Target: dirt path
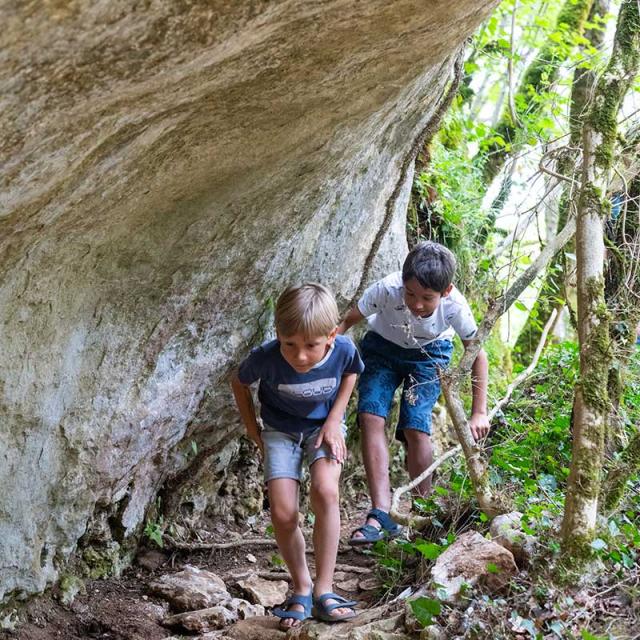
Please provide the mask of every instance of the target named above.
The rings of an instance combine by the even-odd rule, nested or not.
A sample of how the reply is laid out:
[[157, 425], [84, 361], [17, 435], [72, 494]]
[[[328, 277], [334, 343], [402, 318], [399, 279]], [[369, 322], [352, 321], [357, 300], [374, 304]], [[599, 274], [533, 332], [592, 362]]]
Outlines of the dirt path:
[[[14, 632], [0, 632], [2, 640], [86, 640], [90, 639], [111, 640], [159, 640], [173, 636], [172, 631], [162, 626], [161, 622], [169, 612], [168, 604], [149, 590], [148, 584], [163, 574], [181, 570], [187, 564], [216, 573], [224, 580], [230, 593], [237, 597], [246, 597], [236, 582], [251, 573], [282, 573], [282, 579], [288, 579], [274, 543], [273, 547], [253, 547], [245, 545], [223, 550], [207, 551], [162, 550], [146, 548], [141, 550], [133, 566], [127, 569], [120, 578], [85, 581], [86, 592], [78, 595], [70, 606], [63, 606], [60, 601], [60, 591], [55, 589], [29, 604], [21, 616], [22, 622]], [[354, 509], [352, 515], [344, 519], [336, 575], [336, 591], [342, 595], [358, 600], [362, 609], [379, 602], [381, 585], [376, 577], [375, 562], [367, 552], [352, 549], [346, 543], [352, 529], [359, 524], [366, 507], [365, 502]], [[251, 527], [222, 529], [218, 524], [214, 539], [218, 542], [240, 539], [264, 538], [269, 536], [269, 524], [268, 513], [264, 513]], [[309, 544], [312, 527], [308, 516], [303, 530]], [[308, 559], [313, 574], [313, 557], [310, 552]]]

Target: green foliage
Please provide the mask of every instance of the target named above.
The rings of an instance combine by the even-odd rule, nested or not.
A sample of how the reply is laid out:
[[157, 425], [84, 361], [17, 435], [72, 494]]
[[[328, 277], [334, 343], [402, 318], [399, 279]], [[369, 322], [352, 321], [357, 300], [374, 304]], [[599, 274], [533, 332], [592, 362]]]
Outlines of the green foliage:
[[[442, 242], [460, 258], [463, 287], [476, 276], [475, 288], [484, 286], [483, 278], [491, 264], [479, 257], [475, 243], [485, 244], [488, 235], [495, 233], [495, 213], [481, 210], [483, 197], [504, 161], [505, 155], [527, 146], [544, 145], [567, 132], [572, 70], [603, 66], [601, 53], [592, 47], [583, 34], [584, 29], [604, 30], [610, 17], [586, 21], [591, 2], [587, 0], [566, 0], [560, 3], [541, 0], [504, 0], [474, 37], [464, 68], [465, 75], [460, 91], [431, 147], [420, 158], [427, 171], [417, 171], [409, 217], [409, 235], [413, 238], [427, 237]], [[515, 30], [512, 34], [512, 15], [515, 9]]]
[[[550, 550], [555, 553], [560, 549], [553, 536], [563, 509], [564, 493], [571, 457], [571, 412], [574, 388], [578, 378], [579, 352], [576, 343], [566, 342], [549, 347], [536, 372], [524, 386], [517, 390], [505, 413], [505, 424], [494, 437], [494, 446], [491, 458], [491, 479], [501, 490], [513, 493], [518, 509], [524, 513], [523, 526], [525, 533], [548, 536]], [[636, 492], [629, 492], [623, 509], [609, 517], [606, 526], [590, 544], [589, 550], [613, 571], [621, 575], [638, 562], [640, 549], [640, 495]], [[628, 438], [635, 434], [640, 414], [640, 357], [636, 357], [631, 363], [620, 410]], [[637, 483], [638, 477], [629, 480]]]
[[284, 560], [282, 558], [279, 554], [275, 553], [270, 557], [269, 561], [271, 565], [275, 568], [279, 569], [285, 566]]
[[441, 538], [438, 543], [419, 538], [412, 541], [397, 539], [389, 541], [383, 540], [376, 542], [370, 549], [364, 552], [373, 556], [377, 563], [378, 574], [386, 594], [393, 591], [399, 586], [403, 585], [412, 567], [431, 565], [444, 550], [449, 545], [455, 541], [455, 534], [449, 532], [446, 536]]
[[640, 348], [636, 347], [635, 357], [631, 358], [624, 380], [624, 385], [621, 405], [619, 411], [626, 429], [630, 434], [640, 423]]
[[600, 537], [595, 538], [590, 544], [593, 556], [597, 557], [608, 566], [609, 571], [620, 577], [624, 576], [627, 571], [636, 567], [640, 557], [640, 499], [636, 496], [629, 508], [612, 516], [607, 520], [606, 527], [600, 531]]
[[526, 533], [537, 534], [552, 528], [563, 507], [563, 489], [568, 475], [571, 455], [570, 426], [574, 387], [578, 377], [578, 348], [574, 343], [568, 342], [548, 348], [546, 356], [542, 358], [537, 370], [526, 385], [517, 390], [505, 413], [505, 424], [495, 435], [491, 463], [491, 480], [503, 490], [514, 494], [516, 507], [524, 513], [523, 525]]
[[145, 537], [156, 544], [158, 547], [163, 548], [163, 535], [164, 529], [162, 516], [161, 515], [157, 521], [147, 521], [143, 532]]
[[161, 513], [161, 499], [158, 497], [147, 514], [145, 526], [143, 532], [144, 537], [156, 544], [159, 548], [164, 548], [163, 537], [165, 526], [164, 519]]
[[409, 603], [413, 613], [420, 624], [425, 627], [431, 624], [434, 616], [440, 615], [441, 611], [441, 605], [438, 600], [430, 599], [425, 597], [421, 597], [413, 600]]
[[413, 216], [409, 215], [410, 235], [420, 238], [428, 237], [447, 246], [455, 253], [459, 263], [458, 274], [463, 275], [460, 287], [464, 292], [466, 288], [465, 275], [474, 270], [474, 248], [469, 242], [476, 234], [484, 218], [480, 212], [483, 190], [480, 169], [469, 165], [470, 147], [486, 133], [486, 126], [475, 123], [458, 109], [454, 108], [446, 119], [438, 135], [431, 146], [431, 159], [428, 170], [415, 176], [413, 194]]

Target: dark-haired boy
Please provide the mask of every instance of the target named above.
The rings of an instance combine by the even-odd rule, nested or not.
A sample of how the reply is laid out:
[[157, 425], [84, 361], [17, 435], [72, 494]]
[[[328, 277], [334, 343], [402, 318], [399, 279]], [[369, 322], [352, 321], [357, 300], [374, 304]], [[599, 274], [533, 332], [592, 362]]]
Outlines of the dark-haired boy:
[[[477, 332], [477, 327], [467, 301], [452, 283], [456, 267], [455, 257], [445, 246], [432, 242], [424, 242], [417, 245], [407, 256], [401, 272], [394, 273], [377, 282], [367, 289], [355, 307], [349, 311], [339, 327], [339, 332], [344, 333], [353, 325], [367, 317], [369, 330], [360, 344], [365, 370], [359, 381], [358, 419], [362, 432], [362, 451], [372, 503], [365, 525], [356, 529], [350, 541], [352, 545], [370, 544], [382, 538], [397, 536], [401, 528], [389, 515], [390, 502], [389, 459], [385, 428], [385, 422], [391, 407], [395, 391], [402, 382], [403, 391], [396, 437], [405, 443], [410, 477], [415, 478], [432, 463], [431, 430], [431, 413], [440, 392], [438, 369], [448, 366], [453, 348], [451, 340], [456, 332], [466, 347]], [[470, 427], [475, 439], [483, 438], [489, 431], [486, 406], [488, 366], [486, 354], [481, 350], [472, 367], [473, 397]], [[417, 487], [422, 496], [431, 492], [431, 480], [427, 479]]]

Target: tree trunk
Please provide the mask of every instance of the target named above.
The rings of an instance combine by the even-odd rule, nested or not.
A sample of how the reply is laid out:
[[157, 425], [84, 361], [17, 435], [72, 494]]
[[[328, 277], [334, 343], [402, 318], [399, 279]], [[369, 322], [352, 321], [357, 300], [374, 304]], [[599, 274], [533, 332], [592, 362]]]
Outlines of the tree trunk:
[[580, 347], [580, 380], [574, 396], [572, 459], [566, 494], [562, 534], [564, 552], [575, 555], [587, 548], [595, 529], [608, 404], [605, 380], [608, 372], [609, 352], [609, 318], [604, 299], [604, 255], [603, 208], [600, 196], [594, 184], [595, 148], [595, 134], [589, 127], [585, 127], [583, 181], [576, 224], [576, 242], [578, 306], [578, 327]]
[[610, 513], [618, 506], [624, 494], [625, 487], [628, 480], [634, 475], [640, 472], [640, 432], [637, 432], [628, 445], [614, 467], [609, 471], [603, 484], [603, 504], [605, 513]]
[[[540, 103], [532, 102], [530, 97], [540, 93], [557, 79], [561, 63], [566, 59], [571, 49], [571, 41], [576, 33], [581, 33], [590, 10], [593, 0], [566, 0], [558, 16], [554, 33], [560, 33], [566, 36], [565, 42], [559, 43], [551, 40], [540, 50], [539, 54], [527, 69], [514, 98], [515, 105], [524, 104], [529, 115], [540, 110]], [[503, 166], [508, 156], [514, 151], [517, 144], [517, 123], [513, 122], [509, 109], [504, 109], [503, 114], [496, 127], [496, 133], [510, 146], [506, 147], [495, 143], [482, 153], [488, 157], [484, 163], [483, 170], [486, 186], [490, 185]], [[524, 116], [524, 110], [520, 107], [518, 117]]]
[[[529, 361], [532, 353], [540, 339], [541, 332], [553, 310], [563, 306], [564, 286], [566, 274], [564, 252], [560, 252], [553, 260], [528, 319], [516, 342], [514, 350], [514, 359], [521, 363]], [[578, 156], [577, 150], [580, 146], [582, 130], [589, 98], [593, 91], [595, 79], [593, 74], [582, 68], [576, 68], [572, 85], [570, 115], [569, 119], [570, 129], [570, 138], [568, 147], [562, 151], [557, 163], [557, 173], [577, 181], [579, 177], [579, 171], [576, 167]], [[558, 202], [558, 214], [557, 231], [565, 225], [571, 203], [575, 198], [573, 181], [563, 186], [563, 193]], [[610, 0], [594, 0], [588, 18], [588, 22], [597, 24], [608, 12]], [[605, 34], [604, 29], [590, 29], [584, 34], [591, 48], [598, 50], [603, 45]]]
[[579, 558], [587, 555], [595, 531], [603, 456], [606, 421], [609, 407], [606, 384], [610, 360], [609, 316], [604, 297], [604, 217], [607, 210], [601, 195], [606, 192], [612, 161], [620, 104], [637, 70], [640, 28], [640, 19], [637, 2], [626, 2], [621, 5], [612, 54], [607, 69], [598, 82], [590, 110], [583, 129], [583, 157], [582, 180], [576, 225], [576, 241], [578, 304], [578, 330], [580, 346], [580, 380], [575, 393], [572, 459], [565, 500], [565, 510], [561, 533], [563, 554]]
[[477, 356], [484, 342], [500, 317], [548, 264], [553, 255], [565, 245], [573, 235], [575, 230], [574, 220], [570, 220], [565, 227], [551, 243], [547, 245], [530, 266], [515, 281], [507, 291], [489, 306], [474, 338], [471, 345], [466, 349], [457, 367], [444, 372], [441, 377], [443, 392], [451, 419], [464, 453], [477, 500], [482, 510], [491, 518], [510, 509], [505, 500], [491, 490], [488, 473], [488, 465], [480, 447], [474, 442], [459, 395], [459, 391], [462, 380], [468, 375]]
[[608, 377], [608, 391], [611, 403], [606, 443], [606, 451], [611, 454], [625, 444], [624, 424], [619, 410], [624, 389], [624, 378], [630, 357], [636, 352], [635, 339], [635, 329], [640, 319], [640, 174], [634, 175], [629, 179], [623, 177], [629, 165], [636, 172], [640, 163], [640, 128], [636, 126], [624, 137], [625, 148], [619, 173], [620, 181], [611, 188], [612, 209], [611, 217], [606, 227], [607, 265], [605, 276], [605, 296], [608, 308], [612, 311], [616, 321], [611, 324], [610, 335], [612, 346], [612, 362]]

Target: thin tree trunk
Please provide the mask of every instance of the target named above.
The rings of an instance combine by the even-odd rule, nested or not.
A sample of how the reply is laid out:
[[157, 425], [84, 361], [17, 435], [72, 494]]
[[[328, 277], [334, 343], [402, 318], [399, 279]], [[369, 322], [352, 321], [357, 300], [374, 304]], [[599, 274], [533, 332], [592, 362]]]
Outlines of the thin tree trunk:
[[587, 124], [584, 134], [583, 180], [576, 224], [576, 243], [578, 310], [578, 328], [580, 348], [580, 381], [576, 387], [574, 401], [572, 458], [567, 487], [562, 533], [563, 549], [569, 555], [581, 555], [587, 550], [595, 529], [608, 407], [606, 384], [609, 356], [609, 317], [604, 298], [604, 243], [602, 202], [595, 185], [595, 151], [597, 134]]
[[474, 491], [481, 509], [491, 518], [500, 513], [506, 512], [510, 506], [503, 497], [494, 493], [489, 482], [487, 462], [480, 446], [474, 442], [465, 414], [459, 393], [461, 382], [470, 372], [473, 364], [485, 341], [497, 321], [548, 264], [554, 254], [566, 244], [575, 232], [575, 224], [573, 220], [569, 220], [564, 228], [552, 242], [547, 245], [525, 272], [519, 276], [507, 291], [490, 305], [472, 343], [465, 351], [457, 367], [446, 371], [441, 376], [442, 388], [448, 411], [464, 453]]
[[640, 129], [636, 125], [624, 138], [625, 144], [619, 184], [612, 187], [612, 214], [607, 226], [607, 267], [605, 275], [605, 296], [608, 307], [616, 318], [611, 327], [610, 334], [613, 350], [607, 385], [611, 406], [605, 446], [607, 453], [612, 453], [625, 444], [624, 423], [619, 410], [625, 385], [624, 378], [629, 360], [635, 352], [635, 329], [640, 319], [640, 175], [636, 174], [629, 179], [625, 178], [622, 173], [628, 165], [637, 169], [640, 159]]
[[640, 432], [636, 432], [614, 467], [608, 473], [603, 484], [603, 504], [605, 513], [610, 513], [616, 509], [623, 497], [627, 481], [634, 475], [640, 473]]
[[[562, 298], [566, 274], [564, 253], [560, 252], [553, 260], [528, 319], [517, 340], [514, 349], [514, 359], [522, 363], [527, 362], [539, 341], [541, 331], [552, 311], [563, 306]], [[595, 78], [593, 73], [587, 73], [585, 69], [579, 68], [575, 71], [572, 85], [570, 115], [570, 136], [568, 148], [562, 151], [557, 163], [557, 173], [577, 181], [579, 175], [579, 167], [577, 168], [583, 123], [588, 106], [589, 97], [593, 93]], [[573, 191], [575, 182], [571, 181], [564, 186], [564, 191], [558, 202], [558, 215], [557, 230], [561, 229], [566, 222], [571, 202], [576, 199]], [[587, 22], [596, 23], [608, 13], [610, 0], [594, 0]], [[605, 34], [604, 29], [589, 29], [584, 36], [594, 50], [603, 46]]]
[[[525, 116], [525, 111], [530, 114], [539, 111], [541, 103], [531, 102], [531, 96], [540, 93], [557, 79], [561, 63], [566, 59], [571, 49], [571, 41], [576, 33], [582, 33], [583, 27], [589, 13], [593, 0], [566, 0], [558, 16], [554, 32], [568, 35], [567, 40], [560, 47], [557, 42], [550, 40], [541, 50], [525, 73], [515, 96], [515, 104], [527, 104], [526, 109], [519, 108], [518, 117]], [[498, 134], [511, 148], [495, 143], [487, 150], [487, 158], [483, 165], [484, 180], [488, 187], [502, 168], [507, 158], [517, 147], [517, 125], [513, 120], [508, 109], [504, 109], [502, 117], [495, 127]]]
[[607, 208], [603, 201], [612, 164], [619, 108], [630, 84], [637, 72], [640, 47], [640, 19], [638, 2], [623, 2], [620, 10], [612, 54], [606, 70], [598, 82], [592, 105], [583, 129], [583, 158], [582, 181], [576, 226], [576, 244], [578, 299], [578, 330], [580, 346], [580, 380], [575, 392], [572, 458], [565, 499], [565, 510], [561, 532], [563, 553], [578, 558], [588, 555], [595, 530], [601, 481], [608, 402], [606, 383], [611, 358], [609, 330], [609, 316], [604, 297], [604, 218]]

